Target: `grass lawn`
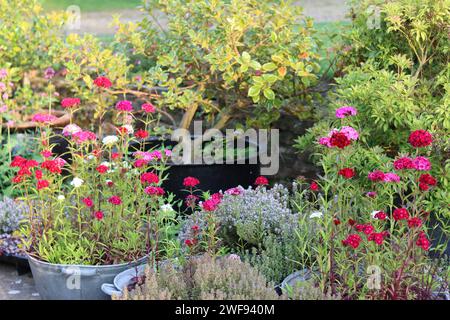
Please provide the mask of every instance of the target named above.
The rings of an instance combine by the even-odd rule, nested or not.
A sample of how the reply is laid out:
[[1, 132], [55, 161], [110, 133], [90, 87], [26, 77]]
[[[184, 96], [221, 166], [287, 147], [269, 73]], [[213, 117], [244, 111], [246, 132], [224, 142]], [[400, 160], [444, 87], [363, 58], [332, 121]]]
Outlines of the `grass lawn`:
[[80, 7], [81, 11], [108, 11], [126, 9], [133, 9], [142, 4], [141, 0], [40, 0], [44, 8], [50, 10], [65, 10], [68, 6], [72, 5], [76, 5]]

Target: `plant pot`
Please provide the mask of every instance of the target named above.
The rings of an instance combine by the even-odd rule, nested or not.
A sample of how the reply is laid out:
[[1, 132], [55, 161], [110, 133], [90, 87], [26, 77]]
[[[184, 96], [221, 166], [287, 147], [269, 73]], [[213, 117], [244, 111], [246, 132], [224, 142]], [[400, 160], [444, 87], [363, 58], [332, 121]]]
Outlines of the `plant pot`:
[[[175, 164], [168, 162], [168, 170], [165, 172], [168, 173], [168, 178], [163, 182], [162, 186], [166, 191], [174, 194], [177, 200], [184, 200], [187, 194], [184, 190], [183, 179], [189, 176], [195, 177], [200, 180], [200, 184], [196, 188], [213, 193], [235, 187], [239, 185], [246, 188], [254, 184], [255, 180], [260, 174], [261, 166], [258, 157], [246, 160], [244, 164], [232, 163], [234, 164]], [[163, 146], [166, 147], [173, 147], [179, 143], [168, 139], [155, 138], [148, 139], [144, 144], [144, 148], [140, 148], [138, 144], [130, 146], [130, 151], [142, 150], [146, 151]], [[258, 149], [258, 146], [248, 141], [247, 144]]]
[[28, 257], [36, 288], [42, 299], [57, 300], [104, 300], [109, 298], [101, 289], [102, 283], [111, 283], [116, 275], [131, 267], [139, 266], [147, 261], [147, 256], [132, 262], [113, 265], [102, 265], [98, 266], [53, 264], [41, 261], [29, 256]]
[[15, 268], [19, 276], [27, 273], [30, 272], [30, 268], [29, 263], [27, 257], [25, 257], [21, 255], [0, 253], [0, 262], [3, 263], [15, 266]]
[[52, 153], [59, 157], [63, 159], [68, 163], [72, 163], [72, 155], [69, 148], [69, 142], [66, 138], [59, 134], [51, 137], [49, 142], [53, 147], [52, 149]]
[[303, 269], [301, 270], [296, 272], [290, 275], [284, 279], [280, 286], [281, 290], [285, 291], [289, 288], [295, 288], [295, 287], [298, 283], [307, 282], [311, 280], [313, 276], [313, 272], [311, 270], [307, 269]]
[[246, 188], [254, 184], [255, 180], [260, 174], [260, 164], [197, 164], [190, 165], [169, 165], [168, 171], [169, 175], [168, 179], [163, 182], [163, 188], [167, 191], [175, 194], [176, 198], [180, 200], [184, 199], [187, 195], [183, 183], [184, 178], [190, 176], [195, 177], [200, 180], [200, 184], [196, 187], [204, 191], [208, 191], [213, 193], [226, 190], [233, 187], [240, 186]]

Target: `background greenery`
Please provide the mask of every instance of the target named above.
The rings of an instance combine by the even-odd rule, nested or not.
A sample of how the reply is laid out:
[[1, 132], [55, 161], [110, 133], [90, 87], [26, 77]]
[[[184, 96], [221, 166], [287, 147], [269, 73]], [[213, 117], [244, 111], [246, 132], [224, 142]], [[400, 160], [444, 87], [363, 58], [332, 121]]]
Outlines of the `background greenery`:
[[69, 5], [75, 5], [79, 6], [82, 11], [108, 11], [122, 9], [133, 9], [141, 4], [141, 0], [89, 0], [39, 0], [43, 5], [44, 9], [57, 10], [62, 10], [66, 9]]

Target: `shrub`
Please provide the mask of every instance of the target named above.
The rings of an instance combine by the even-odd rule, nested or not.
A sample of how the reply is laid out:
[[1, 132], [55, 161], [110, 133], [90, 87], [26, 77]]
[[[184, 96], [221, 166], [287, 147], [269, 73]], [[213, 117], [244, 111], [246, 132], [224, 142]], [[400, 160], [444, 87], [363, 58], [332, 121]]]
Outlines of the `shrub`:
[[2, 87], [2, 98], [0, 98], [0, 105], [6, 105], [10, 111], [8, 120], [21, 121], [28, 120], [27, 117], [34, 113], [50, 100], [54, 100], [55, 86], [51, 80], [56, 73], [53, 68], [57, 68], [55, 58], [58, 54], [58, 50], [63, 42], [63, 26], [67, 17], [63, 14], [56, 13], [44, 14], [41, 6], [37, 0], [15, 0], [11, 1], [1, 0], [0, 5], [0, 52], [0, 69], [3, 76], [0, 76], [0, 86], [6, 85], [6, 89]]
[[[356, 147], [351, 162], [356, 167], [364, 166], [365, 161], [392, 159], [399, 153], [405, 154], [409, 153], [408, 136], [412, 131], [422, 129], [430, 131], [434, 139], [432, 152], [427, 153], [433, 165], [431, 173], [439, 180], [438, 187], [430, 199], [425, 200], [426, 210], [434, 212], [441, 225], [447, 224], [450, 216], [448, 208], [443, 204], [449, 196], [449, 142], [450, 118], [446, 115], [450, 112], [449, 95], [449, 82], [450, 66], [448, 58], [449, 40], [448, 36], [449, 24], [448, 0], [420, 1], [398, 0], [388, 2], [373, 0], [354, 2], [354, 21], [347, 37], [349, 46], [347, 74], [337, 80], [337, 89], [330, 95], [332, 102], [327, 116], [308, 131], [309, 133], [297, 140], [297, 145], [300, 149], [318, 151], [313, 142], [318, 135], [326, 135], [330, 128], [351, 123], [359, 131], [361, 144]], [[344, 124], [335, 119], [335, 113], [342, 105], [353, 106], [358, 110], [358, 114]], [[372, 17], [368, 17], [372, 5], [377, 5], [381, 12], [379, 28], [369, 28], [367, 23]], [[364, 176], [368, 172], [362, 168]]]
[[343, 298], [338, 294], [334, 294], [336, 295], [331, 294], [331, 290], [329, 289], [324, 293], [321, 288], [317, 286], [311, 281], [307, 281], [305, 282], [298, 282], [292, 287], [286, 289], [284, 293], [289, 299], [296, 300], [340, 300]]
[[167, 29], [159, 30], [146, 18], [137, 25], [131, 24], [119, 25], [119, 31], [116, 38], [118, 47], [122, 48], [123, 52], [134, 52], [130, 62], [135, 62], [133, 70], [143, 79], [143, 83], [149, 87], [165, 87], [168, 91], [157, 100], [158, 105], [186, 111], [179, 127], [188, 128], [197, 112], [211, 123], [211, 127], [222, 128], [232, 119], [244, 117], [248, 125], [261, 126], [268, 126], [279, 117], [280, 110], [284, 108], [299, 114], [305, 111], [302, 101], [309, 101], [315, 97], [311, 88], [316, 83], [319, 69], [317, 51], [318, 43], [314, 36], [313, 22], [302, 15], [300, 7], [292, 5], [290, 1], [218, 1], [207, 3], [198, 0], [188, 1], [168, 1], [155, 0], [147, 2], [146, 9], [154, 17], [153, 9], [161, 11], [168, 20]]
[[143, 285], [130, 292], [126, 290], [123, 299], [128, 300], [168, 300], [172, 299], [195, 300], [276, 300], [279, 298], [274, 289], [273, 284], [267, 282], [265, 278], [255, 269], [249, 265], [232, 256], [219, 258], [215, 259], [205, 255], [205, 256], [193, 258], [189, 260], [182, 270], [178, 270], [169, 264], [161, 266], [161, 270], [155, 272], [153, 268], [146, 268], [146, 280]]
[[396, 0], [387, 2], [382, 0], [365, 0], [363, 1], [351, 1], [352, 11], [352, 24], [350, 32], [344, 35], [345, 41], [344, 46], [348, 48], [343, 56], [347, 65], [359, 65], [371, 59], [378, 68], [395, 70], [399, 68], [398, 62], [403, 60], [403, 68], [411, 70], [412, 75], [429, 79], [436, 77], [449, 62], [448, 58], [449, 42], [448, 33], [450, 21], [449, 0], [426, 0], [422, 1], [408, 0]]
[[[64, 91], [70, 91], [70, 95], [81, 99], [82, 103], [78, 109], [76, 115], [78, 121], [82, 121], [88, 125], [90, 129], [98, 128], [106, 125], [101, 121], [107, 121], [114, 124], [115, 119], [103, 118], [107, 115], [111, 115], [111, 107], [115, 104], [122, 94], [122, 98], [126, 96], [128, 90], [131, 90], [130, 85], [131, 79], [127, 78], [127, 74], [130, 68], [127, 64], [128, 58], [123, 54], [116, 52], [112, 46], [101, 42], [97, 37], [88, 34], [81, 36], [77, 34], [70, 34], [66, 39], [65, 44], [59, 49], [59, 53], [55, 60], [65, 69], [64, 84]], [[114, 85], [110, 88], [105, 88], [99, 92], [93, 81], [100, 76], [106, 76]]]
[[65, 21], [64, 15], [59, 13], [43, 14], [43, 9], [38, 0], [2, 0], [0, 3], [0, 19], [2, 23], [0, 27], [0, 61], [15, 68], [20, 69], [21, 75], [32, 70], [44, 70], [45, 68], [53, 66], [53, 48], [62, 42], [62, 27]]

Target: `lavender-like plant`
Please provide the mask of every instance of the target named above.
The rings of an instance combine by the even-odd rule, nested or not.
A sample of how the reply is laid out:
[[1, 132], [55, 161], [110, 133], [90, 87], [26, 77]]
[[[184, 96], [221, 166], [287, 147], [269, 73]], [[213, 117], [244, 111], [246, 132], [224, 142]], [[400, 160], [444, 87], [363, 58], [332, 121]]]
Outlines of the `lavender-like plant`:
[[[281, 236], [282, 232], [289, 232], [294, 230], [297, 222], [297, 215], [293, 213], [289, 207], [289, 193], [288, 189], [281, 185], [277, 184], [272, 188], [258, 187], [255, 189], [251, 187], [247, 189], [240, 187], [234, 189], [235, 192], [224, 192], [223, 197], [218, 207], [214, 212], [220, 227], [219, 234], [225, 244], [233, 247], [237, 245], [241, 247], [249, 245], [254, 246], [262, 245], [264, 238], [269, 235]], [[184, 240], [189, 237], [188, 233], [191, 226], [195, 224], [201, 227], [204, 223], [205, 212], [201, 211], [192, 215], [185, 223], [185, 227], [180, 234], [180, 240]]]
[[26, 210], [23, 203], [17, 202], [10, 198], [6, 197], [0, 202], [0, 234], [5, 233], [11, 233], [15, 231], [19, 228], [21, 221], [24, 219]]

